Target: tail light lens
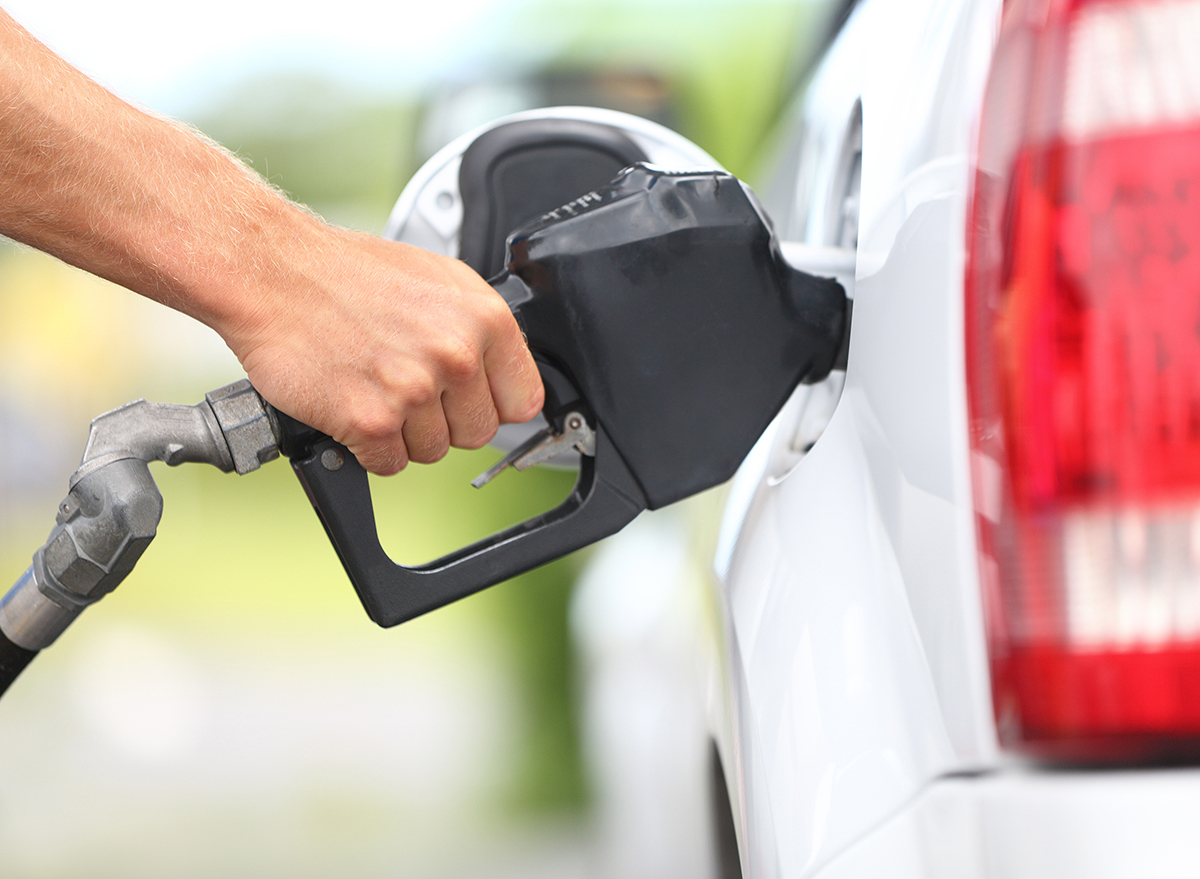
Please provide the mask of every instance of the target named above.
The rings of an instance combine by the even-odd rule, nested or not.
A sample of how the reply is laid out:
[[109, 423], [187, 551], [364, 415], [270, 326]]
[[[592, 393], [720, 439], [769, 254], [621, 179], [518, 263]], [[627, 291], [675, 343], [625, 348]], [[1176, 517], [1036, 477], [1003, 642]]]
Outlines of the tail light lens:
[[966, 333], [973, 472], [997, 721], [1004, 745], [1045, 757], [1078, 761], [1200, 757], [1200, 47], [1200, 1], [1184, 0], [1013, 0], [1006, 7], [983, 109], [976, 181], [968, 232]]

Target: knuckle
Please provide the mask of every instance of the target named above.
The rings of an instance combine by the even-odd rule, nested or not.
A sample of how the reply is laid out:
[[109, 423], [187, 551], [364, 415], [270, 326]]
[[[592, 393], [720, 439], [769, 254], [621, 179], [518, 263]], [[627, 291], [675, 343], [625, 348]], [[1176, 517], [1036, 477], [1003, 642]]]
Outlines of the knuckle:
[[400, 442], [392, 445], [383, 445], [351, 446], [350, 450], [366, 470], [381, 476], [391, 476], [405, 469], [409, 460], [409, 456], [404, 444]]
[[447, 408], [446, 414], [451, 436], [451, 443], [456, 447], [468, 449], [480, 448], [492, 439], [499, 425], [499, 417], [490, 393], [485, 388], [483, 392], [468, 399], [458, 401], [457, 405]]
[[440, 399], [441, 389], [437, 381], [428, 372], [420, 371], [405, 378], [398, 386], [398, 395], [407, 408], [422, 409], [435, 403]]
[[479, 449], [486, 445], [495, 435], [496, 431], [494, 428], [490, 430], [480, 432], [467, 438], [460, 446], [465, 449]]
[[395, 456], [389, 456], [379, 459], [377, 459], [373, 465], [363, 464], [365, 469], [380, 476], [392, 476], [404, 470], [408, 462], [406, 458], [399, 458]]
[[485, 447], [494, 434], [485, 436], [481, 435], [477, 438], [473, 438], [461, 443], [456, 443], [457, 447], [467, 450], [476, 450]]
[[394, 435], [397, 431], [398, 423], [394, 414], [381, 406], [359, 407], [351, 416], [349, 436], [372, 445], [376, 445]]
[[526, 387], [520, 396], [510, 401], [501, 410], [499, 414], [502, 423], [523, 423], [536, 416], [543, 406], [544, 402], [544, 390], [540, 383]]
[[506, 304], [501, 300], [492, 317], [491, 325], [493, 338], [518, 350], [527, 350], [525, 338], [518, 323]]
[[448, 454], [449, 448], [448, 444], [431, 447], [422, 457], [421, 462], [429, 464], [435, 463], [441, 460]]
[[448, 345], [441, 358], [443, 368], [447, 377], [451, 383], [463, 383], [471, 380], [478, 376], [482, 369], [482, 359], [475, 347], [463, 340], [456, 340]]
[[490, 297], [486, 300], [485, 313], [485, 318], [494, 328], [507, 330], [516, 328], [516, 322], [509, 306], [504, 299], [497, 295]]
[[464, 432], [460, 435], [456, 433], [454, 445], [466, 449], [478, 449], [485, 445], [495, 436], [499, 423], [498, 419], [494, 414], [490, 421], [478, 424]]
[[431, 436], [423, 437], [417, 441], [410, 441], [408, 445], [411, 460], [424, 464], [436, 463], [445, 457], [449, 450], [449, 439], [444, 432], [439, 436]]
[[540, 382], [536, 382], [534, 386], [530, 388], [528, 397], [524, 407], [520, 409], [518, 416], [522, 423], [536, 416], [542, 409], [545, 403], [544, 393], [544, 389]]

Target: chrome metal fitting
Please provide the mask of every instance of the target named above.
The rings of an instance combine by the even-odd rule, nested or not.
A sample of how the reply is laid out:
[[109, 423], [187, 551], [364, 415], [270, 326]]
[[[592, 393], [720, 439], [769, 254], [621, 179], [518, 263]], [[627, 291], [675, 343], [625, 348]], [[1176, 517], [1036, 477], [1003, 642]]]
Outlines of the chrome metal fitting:
[[83, 610], [83, 605], [64, 605], [47, 596], [40, 588], [34, 566], [30, 566], [0, 602], [0, 629], [11, 642], [24, 649], [36, 652], [51, 644], [74, 620]]
[[211, 408], [228, 445], [236, 472], [241, 475], [254, 471], [264, 464], [280, 456], [279, 445], [263, 402], [248, 380], [243, 379], [205, 394], [206, 400]]
[[136, 400], [93, 419], [81, 464], [69, 480], [69, 492], [60, 505], [55, 526], [45, 544], [35, 552], [32, 565], [0, 601], [0, 629], [13, 645], [36, 652], [51, 644], [86, 607], [102, 598], [124, 580], [155, 536], [162, 513], [162, 498], [146, 465], [155, 460], [174, 466], [187, 462], [208, 463], [224, 472], [248, 473], [281, 454], [267, 408], [248, 381], [243, 380], [208, 393], [205, 401], [189, 406]]

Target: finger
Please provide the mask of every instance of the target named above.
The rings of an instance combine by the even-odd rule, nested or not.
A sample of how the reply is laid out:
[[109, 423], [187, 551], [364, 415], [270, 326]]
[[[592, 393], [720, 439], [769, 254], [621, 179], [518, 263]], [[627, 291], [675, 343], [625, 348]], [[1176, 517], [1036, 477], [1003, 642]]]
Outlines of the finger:
[[404, 443], [410, 460], [420, 463], [433, 463], [443, 458], [449, 450], [450, 444], [449, 430], [440, 399], [432, 403], [411, 410], [404, 423], [402, 431]]
[[449, 431], [449, 443], [454, 447], [468, 449], [480, 448], [494, 436], [500, 422], [487, 377], [481, 367], [471, 380], [448, 387], [442, 396], [443, 411]]
[[544, 403], [544, 391], [539, 373], [515, 321], [509, 312], [508, 323], [495, 336], [484, 357], [484, 366], [500, 423], [522, 423], [536, 416]]
[[342, 429], [335, 425], [330, 435], [346, 446], [368, 472], [384, 476], [393, 475], [406, 467], [411, 458], [402, 432], [404, 412], [391, 400], [381, 399], [378, 393], [348, 394], [341, 401], [344, 412]]
[[524, 339], [508, 305], [497, 292], [464, 263], [453, 261], [452, 271], [463, 288], [477, 291], [476, 305], [482, 320], [482, 336], [490, 341], [484, 350], [483, 366], [488, 378], [490, 390], [500, 423], [524, 422], [537, 415], [543, 404], [544, 394], [540, 377]]
[[407, 467], [410, 457], [403, 436], [397, 435], [387, 441], [379, 440], [352, 442], [346, 444], [348, 449], [367, 471], [382, 476], [392, 476]]

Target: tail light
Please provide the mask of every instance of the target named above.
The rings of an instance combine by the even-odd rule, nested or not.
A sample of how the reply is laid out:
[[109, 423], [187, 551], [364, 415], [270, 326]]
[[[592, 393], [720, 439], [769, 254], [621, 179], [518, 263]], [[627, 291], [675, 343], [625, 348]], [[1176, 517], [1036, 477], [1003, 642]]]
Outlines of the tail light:
[[1040, 756], [1075, 761], [1200, 758], [1200, 48], [1200, 1], [1188, 0], [1013, 0], [1006, 7], [981, 119], [978, 166], [968, 232], [966, 335], [973, 472], [996, 715], [1003, 745]]

